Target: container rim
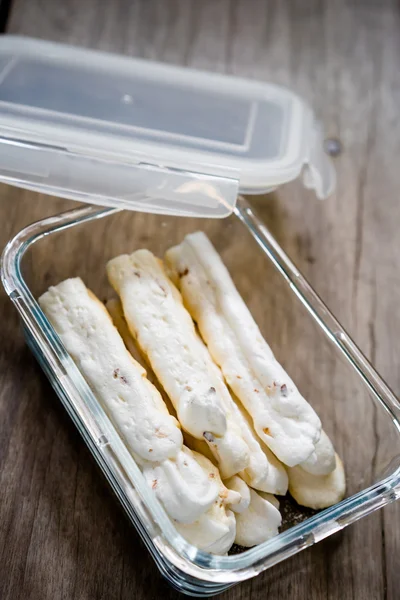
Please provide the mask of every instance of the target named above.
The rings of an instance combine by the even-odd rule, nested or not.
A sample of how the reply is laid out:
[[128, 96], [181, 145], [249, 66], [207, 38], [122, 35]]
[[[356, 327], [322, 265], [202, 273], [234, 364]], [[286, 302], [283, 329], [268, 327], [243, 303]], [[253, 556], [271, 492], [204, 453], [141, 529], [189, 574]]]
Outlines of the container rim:
[[[76, 225], [115, 214], [123, 209], [85, 206], [35, 222], [21, 230], [5, 247], [1, 260], [1, 277], [5, 290], [16, 307], [28, 332], [58, 384], [64, 398], [60, 397], [127, 512], [150, 548], [154, 557], [159, 564], [166, 560], [185, 573], [203, 581], [227, 584], [247, 579], [308, 547], [400, 497], [400, 457], [391, 464], [392, 473], [377, 483], [308, 519], [273, 538], [240, 554], [225, 556], [212, 555], [191, 545], [177, 532], [160, 503], [147, 485], [142, 474], [81, 374], [31, 293], [21, 273], [21, 261], [27, 250], [36, 242], [44, 237]], [[383, 406], [400, 435], [400, 402], [288, 257], [245, 199], [239, 195], [234, 213], [246, 228], [332, 343], [339, 349], [376, 400]]]

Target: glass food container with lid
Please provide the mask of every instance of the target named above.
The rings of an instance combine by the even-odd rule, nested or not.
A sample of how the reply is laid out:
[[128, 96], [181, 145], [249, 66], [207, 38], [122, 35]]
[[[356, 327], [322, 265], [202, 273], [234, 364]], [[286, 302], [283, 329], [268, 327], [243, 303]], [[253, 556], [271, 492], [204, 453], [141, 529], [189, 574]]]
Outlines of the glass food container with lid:
[[[10, 36], [0, 38], [0, 181], [89, 204], [26, 227], [9, 242], [2, 257], [2, 281], [22, 320], [27, 341], [129, 517], [137, 529], [163, 575], [176, 589], [194, 596], [208, 596], [255, 575], [390, 502], [400, 496], [400, 403], [276, 242], [242, 194], [261, 194], [301, 175], [304, 184], [323, 199], [335, 188], [334, 169], [323, 151], [321, 132], [309, 107], [292, 92], [271, 85]], [[145, 247], [159, 256], [190, 232], [204, 230], [223, 258], [239, 290], [269, 344], [305, 396], [315, 408], [343, 460], [347, 477], [347, 496], [342, 502], [317, 513], [289, 506], [283, 510], [284, 523], [279, 535], [253, 548], [219, 556], [200, 551], [180, 536], [36, 301], [45, 288], [71, 276], [80, 276], [101, 299], [109, 294], [104, 265], [113, 256]], [[386, 424], [386, 437], [376, 442], [353, 408], [374, 405], [377, 417]], [[356, 442], [360, 452], [347, 452], [349, 435]], [[71, 260], [53, 260], [67, 248]]]

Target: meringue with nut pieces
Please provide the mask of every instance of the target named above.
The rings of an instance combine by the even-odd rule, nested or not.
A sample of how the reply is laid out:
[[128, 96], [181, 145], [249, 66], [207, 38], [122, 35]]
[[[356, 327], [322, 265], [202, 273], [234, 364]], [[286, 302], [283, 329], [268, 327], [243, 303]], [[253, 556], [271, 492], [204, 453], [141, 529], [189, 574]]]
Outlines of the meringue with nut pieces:
[[[249, 464], [240, 474], [246, 483], [255, 489], [273, 494], [284, 495], [288, 488], [288, 478], [285, 468], [262, 441], [256, 435], [248, 418], [243, 409], [233, 398], [226, 386], [219, 368], [213, 362], [204, 343], [198, 338], [200, 351], [203, 353], [204, 359], [210, 366], [219, 382], [218, 391], [229, 416], [235, 423], [249, 450]], [[125, 343], [127, 348], [136, 360], [145, 365], [148, 379], [155, 385], [161, 394], [171, 414], [176, 414], [168, 396], [160, 385], [145, 356], [139, 349], [137, 343], [131, 335], [125, 318], [120, 300], [112, 299], [107, 302], [106, 306], [112, 317], [113, 321]], [[187, 444], [190, 448], [206, 456], [214, 462], [215, 458], [205, 440], [200, 440], [185, 432], [184, 436]], [[223, 469], [221, 475], [224, 476]]]
[[108, 311], [79, 278], [69, 279], [51, 288], [39, 298], [40, 305], [142, 472], [144, 479], [182, 536], [199, 549], [216, 554], [226, 554], [234, 542], [247, 548], [259, 544], [278, 534], [282, 519], [277, 498], [273, 494], [284, 495], [288, 491], [298, 504], [315, 509], [323, 509], [342, 500], [346, 487], [344, 467], [317, 416], [276, 359], [239, 294], [226, 268], [205, 234], [199, 232], [186, 236], [181, 244], [167, 251], [164, 263], [146, 249], [114, 258], [107, 265], [108, 279], [120, 298], [107, 301]]
[[205, 440], [216, 458], [224, 477], [229, 477], [246, 468], [249, 461], [249, 451], [221, 396], [221, 383], [216, 376], [211, 359], [207, 353], [207, 358], [198, 338], [191, 318], [181, 302], [179, 293], [167, 277], [160, 263], [149, 251], [140, 250], [130, 255], [122, 255], [111, 260], [107, 265], [107, 272], [111, 284], [120, 297], [126, 321], [133, 337], [137, 342], [174, 406], [182, 427], [194, 437]]
[[270, 348], [262, 336], [250, 312], [238, 292], [225, 266], [204, 232], [196, 232], [185, 237], [183, 242], [167, 251], [165, 259], [177, 282], [186, 306], [199, 328], [201, 334], [214, 360], [220, 367], [229, 386], [252, 417], [256, 433], [285, 465], [294, 466], [306, 460], [313, 454], [321, 432], [321, 423], [315, 412], [301, 395], [292, 381], [282, 367], [276, 360]]
[[104, 306], [86, 287], [79, 277], [67, 280], [50, 289], [39, 298], [40, 305], [99, 401], [141, 469], [146, 473], [152, 470], [157, 473], [149, 483], [153, 487], [153, 481], [158, 478], [163, 484], [156, 490], [171, 518], [192, 522], [207, 510], [214, 502], [218, 494], [218, 485], [207, 477], [190, 454], [190, 450], [183, 448], [183, 438], [177, 421], [168, 411], [158, 391], [147, 379], [145, 370], [130, 355]]
[[176, 523], [176, 529], [185, 539], [198, 548], [205, 551], [216, 554], [224, 554], [228, 552], [234, 542], [236, 534], [236, 519], [233, 510], [237, 510], [242, 501], [241, 495], [238, 490], [228, 489], [222, 481], [217, 467], [205, 457], [195, 452], [193, 454], [206, 473], [217, 483], [219, 491], [218, 497], [209, 510], [193, 523], [189, 524]]

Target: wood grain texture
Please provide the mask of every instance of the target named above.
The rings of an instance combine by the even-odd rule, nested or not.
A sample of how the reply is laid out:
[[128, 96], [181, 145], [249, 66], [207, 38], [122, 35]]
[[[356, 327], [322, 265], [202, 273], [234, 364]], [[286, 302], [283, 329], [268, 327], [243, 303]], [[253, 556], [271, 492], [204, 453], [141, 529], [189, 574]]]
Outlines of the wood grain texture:
[[[297, 181], [284, 187], [275, 194], [253, 200], [272, 232], [392, 387], [399, 394], [400, 274], [397, 264], [400, 219], [398, 158], [400, 147], [399, 5], [388, 0], [316, 1], [176, 0], [106, 1], [96, 0], [14, 0], [8, 26], [9, 32], [28, 35], [276, 82], [291, 87], [311, 103], [329, 135], [340, 139], [345, 150], [336, 160], [338, 183], [336, 194], [325, 203], [317, 202]], [[25, 346], [14, 309], [1, 292], [0, 305], [3, 333], [0, 355], [0, 598], [6, 600], [176, 598], [177, 594], [163, 582], [134, 531], [126, 521], [70, 421]], [[253, 599], [397, 599], [399, 594], [400, 508], [397, 503], [357, 523], [349, 529], [222, 595], [225, 600]], [[0, 248], [20, 228], [32, 221], [71, 207], [73, 203], [1, 186], [0, 191]], [[49, 284], [48, 278], [82, 267], [89, 278], [104, 253], [102, 235], [97, 240], [76, 239], [74, 248], [89, 257], [83, 265], [76, 252], [60, 256], [60, 243], [49, 241], [47, 248], [54, 251], [53, 266], [46, 255], [42, 264], [32, 265], [39, 289]], [[362, 427], [370, 444], [363, 455], [352, 458], [355, 466], [378, 463], [385, 451], [385, 423], [355, 394], [347, 428]], [[119, 232], [121, 246], [135, 234], [143, 235], [143, 222], [139, 216], [134, 231], [126, 226]], [[339, 405], [332, 410], [332, 432], [343, 427]], [[285, 313], [288, 332], [302, 334], [301, 325]], [[349, 436], [347, 449], [349, 460], [358, 448]], [[332, 376], [327, 367], [319, 379], [320, 386]], [[150, 236], [157, 222], [149, 220], [145, 235]], [[281, 311], [278, 295], [269, 306]], [[303, 360], [311, 360], [312, 354], [303, 353]]]

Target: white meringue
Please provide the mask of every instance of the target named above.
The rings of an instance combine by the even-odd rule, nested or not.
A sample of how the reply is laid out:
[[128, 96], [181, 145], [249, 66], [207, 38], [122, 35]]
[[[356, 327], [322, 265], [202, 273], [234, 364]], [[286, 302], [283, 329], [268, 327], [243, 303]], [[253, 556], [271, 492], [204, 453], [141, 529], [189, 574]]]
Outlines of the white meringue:
[[220, 383], [211, 367], [212, 361], [207, 352], [207, 361], [205, 352], [195, 331], [192, 319], [183, 306], [178, 292], [166, 275], [159, 261], [147, 250], [138, 250], [130, 256], [122, 255], [110, 261], [107, 266], [109, 280], [121, 299], [125, 317], [132, 335], [146, 356], [165, 391], [171, 399], [183, 428], [196, 438], [205, 440], [210, 447], [225, 477], [231, 476], [246, 467], [249, 461], [249, 450], [221, 398]]
[[170, 458], [175, 458], [183, 443], [182, 435], [176, 420], [168, 412], [158, 391], [146, 378], [144, 368], [133, 359], [126, 349], [122, 340], [103, 305], [87, 289], [80, 278], [67, 280], [50, 289], [40, 297], [39, 303], [56, 330], [67, 350], [96, 394], [105, 411], [116, 425], [121, 435], [138, 460], [157, 462]]
[[258, 491], [256, 492], [263, 498], [269, 502], [270, 502], [278, 511], [280, 507], [280, 503], [279, 501], [275, 496], [271, 494]]
[[333, 472], [326, 475], [315, 475], [305, 471], [302, 467], [298, 466], [288, 469], [289, 481], [289, 491], [298, 504], [315, 509], [322, 509], [333, 505], [341, 501], [344, 497], [346, 489], [345, 474], [342, 462], [336, 453], [336, 466]]
[[237, 504], [230, 506], [234, 513], [241, 513], [249, 507], [251, 498], [250, 493], [250, 489], [248, 485], [238, 476], [234, 476], [224, 481], [225, 486], [230, 490], [236, 492], [240, 494], [240, 502], [236, 503]]
[[160, 463], [149, 463], [143, 466], [142, 471], [149, 485], [163, 505], [170, 517], [182, 523], [192, 523], [211, 507], [220, 492], [217, 479], [215, 477], [210, 478], [210, 473], [201, 465], [197, 455], [184, 446], [178, 454], [175, 461], [167, 460]]
[[[176, 412], [171, 401], [165, 391], [162, 387], [144, 354], [140, 349], [136, 341], [132, 336], [130, 332], [123, 312], [122, 305], [119, 298], [112, 298], [107, 301], [105, 306], [111, 317], [114, 324], [122, 338], [127, 349], [135, 360], [145, 369], [147, 378], [156, 388], [159, 392], [167, 408], [168, 412], [176, 418]], [[178, 419], [177, 421], [180, 428], [180, 425]]]
[[[228, 416], [230, 427], [235, 429], [237, 435], [240, 435], [248, 446], [249, 459], [247, 467], [239, 473], [246, 483], [256, 489], [275, 494], [284, 495], [288, 488], [288, 477], [285, 469], [268, 447], [258, 438], [254, 431], [249, 419], [242, 406], [234, 400], [234, 395], [230, 393], [223, 378], [221, 371], [211, 358], [207, 348], [202, 340], [198, 337], [200, 350], [203, 354], [205, 362], [209, 363], [211, 369], [215, 375], [221, 400]], [[222, 477], [226, 479], [229, 475], [222, 467], [225, 461], [221, 461], [220, 468]]]
[[332, 443], [326, 433], [322, 429], [321, 436], [315, 447], [315, 451], [307, 460], [302, 462], [299, 466], [309, 473], [315, 475], [326, 475], [332, 472], [336, 467], [335, 451]]
[[175, 523], [176, 529], [185, 539], [198, 548], [211, 553], [218, 554], [224, 554], [228, 552], [234, 542], [236, 533], [236, 518], [231, 509], [237, 508], [242, 501], [241, 494], [237, 491], [226, 487], [222, 481], [218, 470], [212, 462], [202, 455], [195, 452], [192, 454], [204, 470], [205, 473], [217, 483], [219, 490], [219, 496], [207, 512], [202, 515], [196, 522], [189, 524]]
[[236, 532], [236, 522], [234, 514], [231, 510], [227, 510], [216, 501], [211, 508], [192, 524], [175, 523], [176, 529], [187, 541], [201, 550], [215, 554], [226, 554], [234, 543]]
[[[274, 494], [284, 495], [288, 487], [288, 479], [287, 474], [283, 466], [264, 443], [258, 439], [246, 414], [241, 406], [235, 402], [225, 384], [220, 370], [211, 359], [207, 349], [202, 341], [198, 336], [199, 351], [203, 353], [203, 358], [213, 371], [218, 382], [218, 391], [229, 422], [229, 428], [236, 430], [236, 435], [240, 435], [247, 445], [249, 453], [249, 464], [239, 475], [253, 488]], [[123, 311], [120, 299], [111, 299], [106, 305], [124, 341], [127, 348], [132, 354], [135, 359], [142, 363], [146, 362], [147, 377], [159, 390], [171, 414], [176, 414], [169, 398], [160, 384], [151, 368], [147, 363], [145, 355], [138, 348], [137, 343], [130, 334]], [[223, 469], [226, 460], [223, 454], [223, 440], [216, 439], [217, 444], [213, 453], [205, 441], [197, 439], [186, 432], [185, 437], [190, 448], [203, 454], [213, 461], [217, 453], [220, 459], [221, 476], [226, 477], [232, 474]], [[175, 290], [175, 298], [180, 301], [180, 294]]]
[[313, 452], [320, 436], [321, 424], [315, 412], [300, 394], [291, 379], [274, 357], [270, 348], [262, 336], [252, 316], [237, 290], [226, 268], [206, 235], [202, 231], [186, 236], [183, 242], [166, 253], [166, 261], [179, 285], [186, 306], [196, 322], [212, 356], [221, 368], [228, 384], [251, 415], [257, 434], [283, 463], [293, 466], [306, 460]]
[[279, 511], [274, 504], [274, 497], [264, 493], [261, 495], [249, 487], [250, 497], [250, 502], [248, 507], [244, 510], [236, 515], [236, 533], [235, 542], [240, 545], [245, 547], [249, 547], [260, 544], [278, 534], [282, 519]]
[[234, 403], [235, 407], [235, 415], [241, 427], [242, 435], [248, 446], [250, 451], [250, 459], [248, 467], [239, 473], [240, 477], [251, 487], [259, 491], [266, 492], [272, 494], [285, 495], [288, 488], [288, 476], [285, 468], [268, 447], [257, 437], [247, 414], [243, 408], [239, 403]]
[[178, 423], [169, 413], [158, 391], [146, 378], [146, 371], [130, 355], [103, 305], [85, 286], [79, 278], [67, 280], [48, 290], [38, 301], [60, 337], [62, 342], [96, 395], [99, 402], [113, 423], [152, 487], [156, 479], [160, 484], [155, 492], [160, 498], [172, 518], [181, 518], [185, 521], [197, 519], [213, 504], [219, 492], [219, 486], [208, 477], [193, 458], [189, 450], [184, 448], [182, 436]]

